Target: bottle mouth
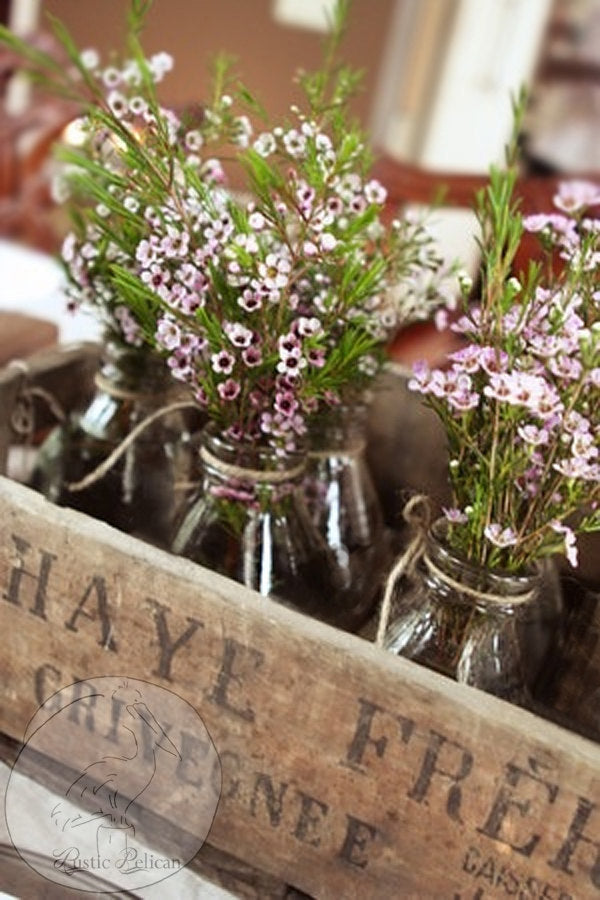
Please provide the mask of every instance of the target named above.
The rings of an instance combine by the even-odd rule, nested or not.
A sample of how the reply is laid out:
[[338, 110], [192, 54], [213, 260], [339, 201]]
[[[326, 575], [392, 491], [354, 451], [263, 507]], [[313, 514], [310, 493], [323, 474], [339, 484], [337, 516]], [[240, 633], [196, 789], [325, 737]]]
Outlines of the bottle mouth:
[[312, 456], [325, 455], [341, 455], [356, 456], [361, 454], [366, 448], [366, 433], [369, 409], [368, 403], [362, 397], [354, 404], [342, 403], [315, 414], [309, 426], [310, 442], [310, 452]]
[[158, 395], [165, 396], [181, 388], [170, 372], [162, 356], [146, 345], [139, 347], [122, 345], [109, 338], [103, 347], [102, 364], [97, 376], [101, 389], [121, 399], [139, 399]]

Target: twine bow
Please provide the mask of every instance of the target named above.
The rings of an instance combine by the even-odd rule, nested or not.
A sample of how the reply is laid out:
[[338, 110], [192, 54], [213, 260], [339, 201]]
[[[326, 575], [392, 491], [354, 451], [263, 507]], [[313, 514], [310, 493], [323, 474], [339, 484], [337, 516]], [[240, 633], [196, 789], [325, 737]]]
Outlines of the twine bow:
[[403, 509], [403, 517], [413, 532], [412, 540], [397, 559], [387, 577], [380, 612], [375, 642], [378, 647], [382, 647], [386, 634], [392, 607], [392, 599], [396, 582], [401, 575], [412, 572], [416, 563], [424, 553], [426, 535], [431, 521], [431, 507], [429, 498], [422, 494], [417, 494], [408, 500]]

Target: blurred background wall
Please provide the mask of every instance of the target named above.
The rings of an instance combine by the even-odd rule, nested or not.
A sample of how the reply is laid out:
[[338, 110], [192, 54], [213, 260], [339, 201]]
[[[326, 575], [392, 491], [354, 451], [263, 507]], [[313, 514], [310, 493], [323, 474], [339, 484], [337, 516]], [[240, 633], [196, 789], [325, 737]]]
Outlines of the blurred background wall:
[[[566, 99], [590, 97], [600, 86], [600, 0], [354, 0], [343, 54], [351, 65], [364, 71], [363, 89], [355, 104], [356, 114], [371, 134], [374, 145], [429, 168], [484, 172], [498, 154], [510, 123], [509, 92], [524, 82], [535, 88], [538, 107], [549, 119], [562, 104], [564, 116], [574, 115]], [[292, 81], [298, 67], [310, 69], [319, 65], [324, 17], [331, 0], [154, 0], [143, 39], [150, 53], [165, 49], [176, 58], [176, 68], [165, 83], [165, 101], [177, 104], [201, 102], [208, 88], [208, 61], [220, 50], [236, 56], [240, 73], [274, 115], [284, 114], [296, 97]], [[43, 26], [46, 11], [59, 17], [72, 32], [79, 46], [93, 46], [105, 53], [122, 46], [127, 0], [3, 0], [8, 11], [30, 7], [32, 20]], [[588, 117], [598, 117], [598, 105], [578, 100], [578, 112]], [[579, 157], [592, 150], [572, 141], [561, 165], [569, 162], [568, 152]], [[545, 152], [559, 159], [548, 145]], [[545, 127], [538, 119], [535, 129]]]
[[[277, 20], [278, 0], [155, 0], [148, 16], [143, 43], [150, 53], [165, 50], [175, 58], [175, 68], [165, 80], [163, 97], [169, 103], [182, 105], [202, 101], [208, 90], [208, 63], [217, 52], [224, 52], [237, 58], [240, 75], [273, 115], [282, 116], [297, 97], [292, 81], [298, 67], [313, 69], [319, 65], [323, 32], [288, 20]], [[375, 96], [379, 74], [379, 62], [396, 0], [356, 0], [345, 44], [345, 56], [354, 65], [365, 70], [364, 88], [355, 105], [357, 115], [366, 125]], [[124, 28], [129, 0], [44, 0], [41, 8], [57, 16], [67, 24], [81, 46], [93, 46], [104, 55], [114, 48], [123, 46]], [[313, 5], [310, 0], [294, 0], [300, 22], [304, 21], [302, 10]], [[317, 10], [328, 6], [317, 0]]]
[[[443, 252], [473, 268], [478, 264], [471, 207], [474, 187], [484, 178], [490, 163], [500, 161], [511, 124], [510, 94], [526, 83], [531, 96], [524, 137], [526, 175], [600, 173], [600, 0], [354, 0], [343, 52], [349, 64], [364, 71], [363, 88], [354, 104], [354, 111], [368, 133], [377, 156], [389, 163], [382, 171], [394, 204], [424, 203], [439, 188], [446, 189], [449, 202], [436, 215], [435, 226]], [[333, 0], [154, 0], [143, 39], [148, 53], [166, 50], [175, 57], [175, 68], [162, 85], [164, 102], [180, 106], [202, 102], [208, 92], [210, 59], [221, 50], [237, 58], [237, 70], [274, 117], [284, 115], [297, 96], [293, 77], [298, 68], [314, 69], [321, 59], [324, 13]], [[62, 127], [60, 113], [16, 83], [9, 68], [0, 69], [0, 239], [55, 254], [65, 225], [49, 200], [50, 145]], [[123, 44], [128, 0], [0, 0], [0, 18], [24, 35], [47, 28], [46, 12], [61, 18], [80, 47], [95, 47], [105, 56]], [[0, 285], [0, 308], [14, 302], [14, 290]]]

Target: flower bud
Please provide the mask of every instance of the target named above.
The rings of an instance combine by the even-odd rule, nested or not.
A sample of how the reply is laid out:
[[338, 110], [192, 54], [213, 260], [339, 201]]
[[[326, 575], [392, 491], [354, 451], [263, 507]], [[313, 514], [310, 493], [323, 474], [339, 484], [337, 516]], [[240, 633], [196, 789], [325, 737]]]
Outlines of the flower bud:
[[463, 271], [458, 273], [458, 279], [459, 285], [462, 291], [466, 293], [472, 289], [473, 283], [472, 279], [467, 272]]

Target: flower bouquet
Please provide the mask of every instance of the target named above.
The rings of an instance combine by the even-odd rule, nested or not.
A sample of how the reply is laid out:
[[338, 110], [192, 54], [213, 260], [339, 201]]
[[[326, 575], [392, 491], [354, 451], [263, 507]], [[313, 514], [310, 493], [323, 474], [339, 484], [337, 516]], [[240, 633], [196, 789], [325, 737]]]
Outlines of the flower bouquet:
[[[452, 326], [464, 339], [464, 346], [449, 356], [447, 368], [433, 370], [419, 363], [409, 384], [440, 417], [446, 432], [454, 503], [430, 534], [420, 566], [427, 586], [421, 594], [423, 609], [402, 614], [388, 637], [389, 647], [437, 665], [459, 678], [507, 696], [520, 696], [523, 661], [514, 639], [515, 624], [552, 607], [552, 586], [541, 578], [542, 562], [561, 552], [573, 566], [577, 564], [577, 533], [600, 530], [600, 467], [599, 460], [600, 428], [600, 220], [589, 212], [600, 204], [600, 186], [584, 182], [560, 183], [554, 199], [556, 209], [548, 214], [522, 216], [514, 193], [518, 172], [516, 142], [525, 99], [515, 104], [515, 132], [504, 169], [492, 168], [489, 185], [477, 198], [482, 261], [477, 303], [469, 304], [467, 284], [463, 315]], [[542, 257], [524, 272], [514, 271], [515, 255], [525, 232], [538, 235]], [[539, 670], [543, 654], [530, 632], [525, 659], [531, 671]], [[546, 633], [535, 638], [548, 648]], [[438, 592], [439, 605], [430, 599]]]
[[[76, 226], [64, 243], [63, 255], [72, 284], [71, 302], [96, 307], [107, 322], [111, 338], [126, 346], [152, 346], [210, 424], [201, 445], [205, 475], [200, 498], [183, 523], [173, 549], [283, 600], [293, 592], [294, 602], [339, 624], [356, 623], [366, 612], [335, 607], [340, 572], [323, 579], [313, 559], [329, 560], [326, 545], [315, 540], [299, 493], [309, 424], [318, 413], [352, 398], [370, 384], [384, 362], [386, 340], [407, 320], [427, 317], [441, 300], [433, 290], [421, 290], [421, 272], [444, 272], [424, 222], [406, 217], [386, 223], [384, 187], [369, 175], [371, 156], [365, 134], [353, 122], [348, 109], [360, 77], [337, 59], [349, 9], [347, 0], [337, 2], [320, 70], [298, 76], [304, 105], [291, 107], [289, 118], [274, 124], [248, 90], [233, 81], [230, 65], [222, 58], [215, 64], [213, 101], [192, 116], [160, 105], [156, 84], [171, 63], [164, 54], [146, 60], [139, 38], [149, 3], [133, 0], [129, 18], [128, 61], [102, 69], [96, 54], [78, 50], [59, 22], [53, 26], [72, 63], [73, 71], [53, 70], [38, 54], [29, 55], [51, 89], [84, 99], [86, 145], [62, 153]], [[229, 189], [227, 173], [233, 169], [243, 188]]]
[[[87, 409], [53, 432], [40, 450], [30, 484], [56, 503], [69, 505], [162, 546], [168, 546], [186, 485], [197, 470], [188, 435], [200, 417], [177, 407], [154, 421], [136, 441], [123, 445], [133, 428], [151, 414], [173, 403], [175, 385], [161, 357], [143, 338], [142, 331], [112, 279], [113, 265], [128, 266], [141, 240], [151, 230], [150, 218], [139, 202], [150, 193], [164, 195], [169, 177], [152, 163], [156, 160], [192, 156], [195, 142], [209, 143], [217, 137], [217, 130], [205, 120], [175, 134], [172, 114], [158, 109], [157, 86], [174, 64], [166, 52], [145, 59], [136, 38], [147, 10], [144, 4], [136, 3], [130, 9], [128, 55], [102, 66], [95, 50], [79, 52], [60, 21], [51, 20], [66, 63], [24, 44], [4, 28], [0, 38], [20, 53], [44, 91], [67, 100], [81, 112], [69, 131], [76, 134], [75, 143], [57, 142], [55, 155], [59, 163], [53, 183], [54, 200], [66, 210], [72, 226], [61, 251], [67, 277], [67, 307], [73, 312], [92, 313], [100, 322], [103, 333], [103, 366], [96, 376], [96, 393]], [[200, 175], [209, 185], [214, 184], [215, 173], [210, 161]], [[224, 118], [219, 134], [239, 127], [236, 121]], [[138, 153], [133, 157], [126, 137], [135, 133]], [[146, 316], [158, 318], [160, 309], [147, 307]], [[106, 463], [122, 445], [125, 449], [108, 467]]]

